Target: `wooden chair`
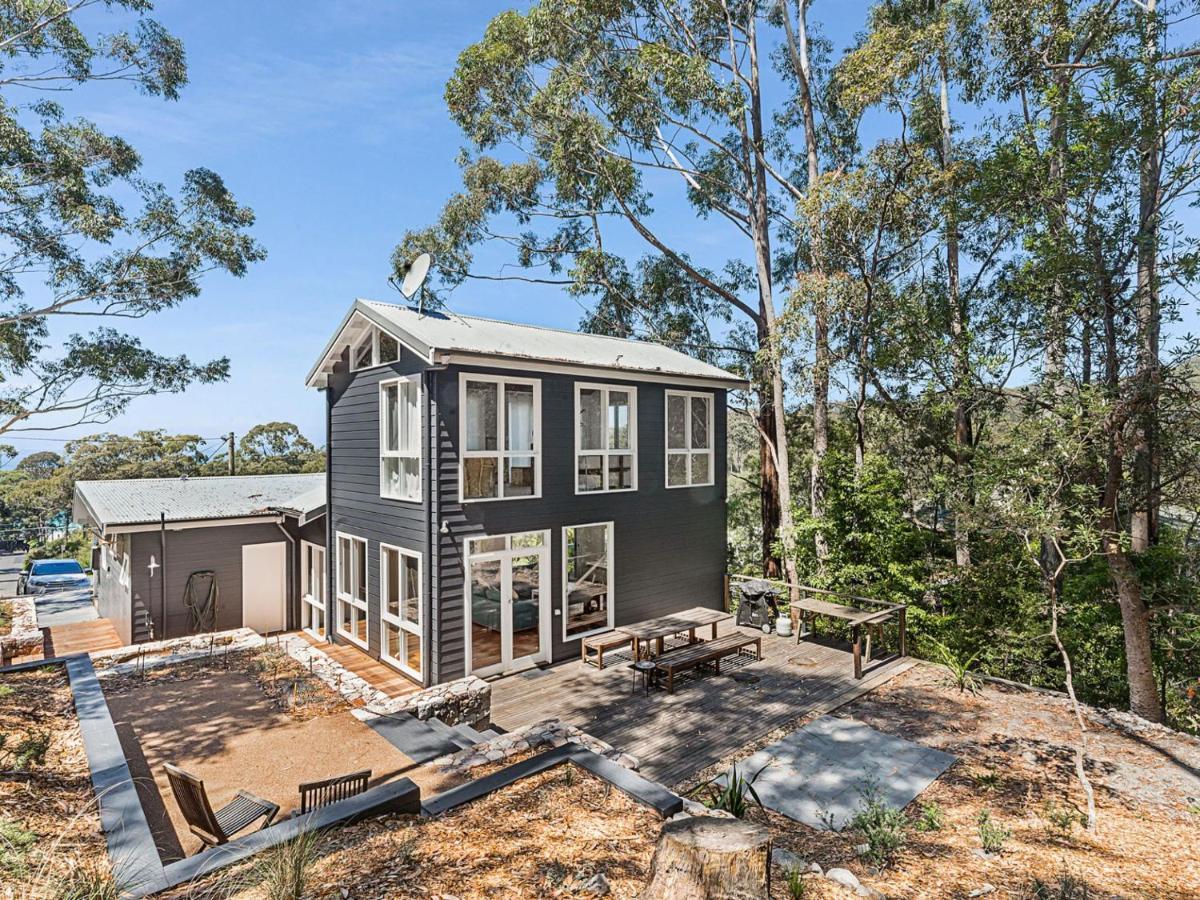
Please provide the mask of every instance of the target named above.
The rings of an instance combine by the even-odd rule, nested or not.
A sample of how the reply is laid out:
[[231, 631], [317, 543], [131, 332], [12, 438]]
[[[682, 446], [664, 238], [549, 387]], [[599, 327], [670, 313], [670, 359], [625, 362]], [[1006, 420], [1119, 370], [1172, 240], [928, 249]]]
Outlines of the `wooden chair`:
[[354, 773], [337, 776], [323, 780], [299, 784], [301, 802], [299, 814], [304, 815], [315, 809], [362, 793], [366, 790], [372, 773], [370, 769]]
[[272, 824], [280, 809], [278, 805], [262, 799], [244, 790], [239, 790], [233, 800], [214, 813], [212, 809], [202, 779], [167, 763], [165, 767], [175, 799], [192, 833], [209, 847], [225, 844], [236, 834], [260, 819], [264, 820], [261, 827], [265, 828]]

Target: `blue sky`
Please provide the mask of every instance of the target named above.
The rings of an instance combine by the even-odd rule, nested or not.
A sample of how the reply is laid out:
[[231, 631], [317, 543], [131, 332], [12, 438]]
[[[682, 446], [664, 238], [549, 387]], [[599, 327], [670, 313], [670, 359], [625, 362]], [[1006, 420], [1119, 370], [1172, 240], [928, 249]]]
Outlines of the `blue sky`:
[[[217, 273], [207, 278], [202, 296], [170, 311], [129, 325], [151, 348], [205, 359], [228, 355], [232, 376], [222, 385], [192, 387], [185, 394], [141, 399], [107, 429], [123, 433], [158, 427], [210, 437], [272, 419], [292, 421], [317, 442], [323, 442], [323, 398], [302, 384], [306, 373], [354, 296], [399, 300], [387, 284], [390, 252], [405, 229], [428, 224], [458, 183], [455, 156], [464, 141], [444, 109], [443, 90], [460, 50], [481, 37], [489, 18], [513, 4], [460, 0], [409, 2], [342, 0], [334, 4], [229, 0], [161, 0], [152, 14], [184, 41], [191, 80], [176, 103], [141, 95], [125, 84], [92, 85], [65, 98], [68, 114], [84, 116], [131, 141], [143, 157], [145, 174], [177, 189], [182, 171], [201, 164], [220, 173], [237, 196], [258, 214], [254, 233], [270, 254], [241, 280]], [[481, 283], [462, 287], [450, 301], [455, 311], [574, 328], [582, 315], [578, 302], [555, 289]], [[666, 213], [659, 223], [681, 242], [702, 252], [713, 230], [690, 215]], [[865, 3], [817, 3], [816, 18], [836, 16], [836, 30], [847, 40], [862, 23]], [[107, 12], [92, 17], [99, 30], [113, 31], [122, 21]], [[49, 445], [11, 437], [24, 453]], [[95, 426], [64, 434], [95, 432]]]

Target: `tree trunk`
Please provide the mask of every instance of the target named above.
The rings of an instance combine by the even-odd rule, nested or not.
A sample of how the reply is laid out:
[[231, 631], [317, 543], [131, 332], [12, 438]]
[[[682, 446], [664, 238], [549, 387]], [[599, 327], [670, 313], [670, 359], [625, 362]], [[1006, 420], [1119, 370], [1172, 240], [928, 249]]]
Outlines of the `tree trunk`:
[[[822, 244], [822, 225], [816, 204], [810, 203], [810, 231], [813, 277], [816, 282], [811, 291], [813, 306], [814, 361], [812, 377], [813, 434], [810, 479], [810, 514], [818, 526], [814, 535], [814, 549], [818, 561], [823, 561], [829, 554], [827, 538], [820, 527], [825, 513], [825, 461], [828, 451], [828, 409], [830, 362], [828, 307], [825, 295], [824, 251]], [[800, 0], [797, 30], [799, 47], [797, 64], [804, 123], [809, 193], [817, 191], [820, 174], [819, 155], [812, 95], [806, 19], [807, 0]]]
[[1138, 337], [1138, 369], [1136, 382], [1147, 394], [1147, 403], [1135, 423], [1133, 463], [1134, 488], [1130, 521], [1132, 550], [1142, 553], [1156, 542], [1160, 491], [1158, 434], [1159, 390], [1161, 375], [1159, 346], [1160, 310], [1157, 262], [1161, 171], [1159, 155], [1160, 146], [1157, 79], [1158, 27], [1156, 0], [1145, 0], [1142, 14], [1144, 23], [1142, 60], [1144, 72], [1140, 121], [1141, 132], [1139, 170], [1139, 220], [1136, 238], [1137, 266], [1137, 291], [1136, 310]]
[[[968, 315], [961, 296], [959, 246], [956, 197], [952, 185], [946, 208], [945, 241], [947, 272], [947, 292], [951, 318], [950, 326], [953, 358], [954, 428], [955, 501], [954, 522], [954, 539], [956, 563], [961, 569], [971, 565], [970, 537], [964, 508], [972, 502], [971, 476], [973, 433], [967, 395], [970, 388], [970, 361]], [[953, 167], [952, 126], [949, 103], [948, 70], [947, 61], [943, 57], [939, 63], [942, 157], [943, 170], [950, 171]]]
[[767, 340], [769, 374], [774, 426], [774, 460], [777, 471], [780, 534], [784, 567], [794, 600], [798, 595], [798, 579], [794, 553], [790, 551], [794, 543], [794, 516], [791, 496], [789, 455], [786, 430], [785, 385], [783, 375], [783, 343], [780, 337], [773, 297], [767, 181], [763, 162], [765, 151], [755, 25], [756, 19], [752, 15], [749, 27], [749, 59], [751, 70], [750, 113], [755, 165], [751, 214], [751, 223], [754, 240], [762, 334]]
[[769, 895], [770, 851], [770, 833], [765, 827], [740, 820], [700, 816], [667, 823], [663, 826], [651, 865], [651, 879], [640, 900], [765, 900]]
[[780, 579], [783, 574], [781, 559], [776, 546], [779, 536], [780, 509], [778, 472], [771, 446], [762, 435], [776, 435], [773, 406], [763, 405], [758, 414], [760, 433], [759, 447], [760, 453], [760, 499], [762, 530], [761, 561], [764, 578]]

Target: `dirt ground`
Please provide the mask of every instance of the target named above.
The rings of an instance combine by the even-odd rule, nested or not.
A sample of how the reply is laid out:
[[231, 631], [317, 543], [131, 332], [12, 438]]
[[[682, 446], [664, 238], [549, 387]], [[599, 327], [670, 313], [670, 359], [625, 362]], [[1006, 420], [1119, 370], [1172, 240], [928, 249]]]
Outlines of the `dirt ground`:
[[[107, 873], [108, 863], [88, 774], [88, 768], [66, 675], [61, 666], [0, 675], [0, 806], [0, 897], [54, 897], [63, 895], [70, 877]], [[28, 755], [33, 742], [44, 740], [45, 752], [41, 760]]]
[[[329, 697], [315, 697], [312, 703], [292, 710], [290, 691], [264, 692], [262, 675], [250, 667], [224, 669], [219, 663], [148, 671], [145, 681], [136, 676], [105, 680], [106, 698], [163, 859], [174, 859], [200, 850], [200, 841], [190, 834], [171, 793], [162, 764], [170, 762], [202, 778], [215, 809], [231, 799], [239, 788], [281, 805], [281, 818], [299, 806], [299, 783], [367, 769], [373, 771], [371, 786], [414, 774], [414, 763], [352, 715], [347, 705]], [[269, 668], [265, 677], [270, 686], [272, 673]]]
[[[1079, 821], [1086, 804], [1073, 769], [1074, 723], [1068, 702], [1060, 697], [988, 685], [976, 696], [957, 692], [938, 668], [924, 664], [837, 711], [881, 731], [954, 753], [960, 760], [906, 810], [912, 822], [919, 814], [919, 803], [936, 804], [946, 817], [942, 829], [924, 833], [909, 827], [906, 844], [891, 864], [878, 873], [855, 852], [864, 839], [859, 833], [818, 832], [777, 815], [755, 810], [750, 817], [768, 820], [778, 846], [794, 850], [804, 861], [850, 869], [867, 885], [889, 897], [964, 898], [979, 889], [994, 897], [1200, 898], [1200, 740], [1154, 727], [1131, 734], [1098, 715], [1091, 716], [1088, 772], [1097, 793], [1098, 830], [1088, 835]], [[977, 816], [985, 809], [1010, 833], [1000, 854], [982, 857]], [[826, 880], [807, 878], [807, 898], [848, 897], [852, 894]], [[713, 773], [795, 728], [791, 726], [723, 762]], [[788, 897], [782, 877], [777, 877], [773, 895]]]
[[[432, 821], [405, 816], [376, 819], [330, 833], [319, 840], [316, 859], [309, 870], [305, 898], [441, 898], [519, 900], [535, 897], [589, 896], [582, 888], [597, 872], [606, 875], [614, 898], [635, 898], [646, 883], [660, 822], [657, 815], [596, 777], [569, 765], [534, 776]], [[172, 898], [207, 896], [270, 898], [271, 890], [250, 866], [181, 888]]]

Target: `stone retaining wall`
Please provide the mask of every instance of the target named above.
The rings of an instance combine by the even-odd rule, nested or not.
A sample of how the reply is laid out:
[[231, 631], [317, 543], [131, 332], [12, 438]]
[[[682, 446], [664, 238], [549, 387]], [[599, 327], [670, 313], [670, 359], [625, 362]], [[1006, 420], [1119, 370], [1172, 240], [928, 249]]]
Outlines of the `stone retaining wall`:
[[560, 747], [572, 741], [635, 772], [639, 767], [639, 761], [632, 755], [622, 752], [606, 742], [587, 734], [577, 727], [556, 719], [546, 719], [435, 760], [433, 764], [448, 772], [465, 774], [476, 767], [504, 760], [529, 750]]
[[34, 598], [30, 596], [17, 596], [5, 599], [12, 607], [12, 622], [8, 633], [0, 636], [0, 665], [7, 665], [15, 658], [30, 655], [41, 654], [43, 647], [43, 635], [37, 624], [36, 606]]
[[126, 674], [141, 668], [147, 669], [207, 657], [264, 647], [264, 638], [252, 630], [245, 627], [226, 631], [155, 641], [92, 653], [92, 658], [101, 677], [110, 674]]

